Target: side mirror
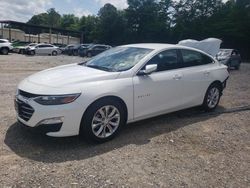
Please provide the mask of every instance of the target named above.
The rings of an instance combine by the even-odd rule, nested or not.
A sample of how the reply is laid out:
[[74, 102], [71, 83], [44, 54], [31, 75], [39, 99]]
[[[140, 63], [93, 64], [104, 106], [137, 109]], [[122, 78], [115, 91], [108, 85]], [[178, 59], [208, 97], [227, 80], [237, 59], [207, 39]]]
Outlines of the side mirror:
[[152, 73], [157, 71], [157, 64], [153, 64], [151, 65], [147, 65], [145, 68], [145, 70], [140, 70], [138, 73], [138, 75], [148, 75]]

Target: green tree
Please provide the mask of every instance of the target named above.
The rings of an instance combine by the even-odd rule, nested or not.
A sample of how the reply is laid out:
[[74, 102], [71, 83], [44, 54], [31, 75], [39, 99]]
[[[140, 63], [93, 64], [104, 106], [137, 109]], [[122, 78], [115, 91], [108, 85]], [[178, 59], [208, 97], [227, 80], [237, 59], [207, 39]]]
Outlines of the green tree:
[[99, 17], [98, 28], [99, 41], [102, 43], [105, 43], [113, 45], [120, 44], [124, 42], [125, 40], [125, 24], [124, 15], [122, 11], [118, 11], [113, 5], [109, 4], [105, 4], [104, 7], [101, 8], [98, 14]]
[[97, 40], [101, 37], [99, 35], [98, 37], [97, 30], [99, 18], [95, 16], [86, 16], [88, 17], [82, 16], [81, 20], [80, 18], [78, 29], [79, 27], [79, 31], [83, 32], [84, 36], [84, 43], [89, 43], [96, 42], [94, 43], [100, 42]]
[[[130, 35], [130, 41], [139, 42], [159, 42], [162, 40], [163, 34], [167, 35], [166, 30], [166, 20], [164, 20], [160, 19], [160, 7], [158, 3], [158, 1], [152, 0], [128, 0], [128, 4], [129, 6], [126, 10], [126, 15], [128, 22], [128, 31]], [[162, 13], [166, 14], [165, 10], [162, 10]]]
[[27, 22], [28, 24], [39, 25], [48, 25], [48, 14], [46, 13], [42, 13], [37, 15], [32, 16], [32, 18]]
[[47, 9], [48, 25], [52, 27], [58, 27], [60, 26], [60, 22], [61, 16], [58, 12], [56, 12], [55, 8], [50, 8], [48, 11]]
[[60, 27], [65, 29], [74, 30], [78, 30], [79, 28], [79, 23], [80, 21], [78, 17], [77, 17], [73, 14], [63, 14], [65, 15], [61, 16], [60, 23]]

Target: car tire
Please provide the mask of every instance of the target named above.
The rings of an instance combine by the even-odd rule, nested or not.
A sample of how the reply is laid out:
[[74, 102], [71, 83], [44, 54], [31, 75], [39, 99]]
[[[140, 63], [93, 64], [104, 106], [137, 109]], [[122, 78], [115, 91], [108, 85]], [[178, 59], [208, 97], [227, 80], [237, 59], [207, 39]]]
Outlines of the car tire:
[[221, 86], [217, 83], [213, 83], [213, 84], [208, 87], [210, 88], [208, 88], [206, 93], [205, 96], [202, 106], [205, 111], [213, 111], [218, 106], [222, 92], [222, 90]]
[[87, 55], [87, 57], [92, 57], [92, 56], [91, 52], [88, 52]]
[[22, 48], [20, 51], [19, 49], [19, 54], [24, 54], [24, 50]]
[[239, 70], [240, 69], [240, 65], [236, 65], [238, 66], [235, 66], [235, 70]]
[[57, 56], [58, 52], [57, 54], [57, 51], [53, 51], [52, 54], [52, 56]]
[[3, 55], [8, 55], [9, 51], [9, 49], [7, 48], [3, 48], [2, 47], [1, 52]]
[[78, 52], [77, 51], [73, 51], [73, 56], [78, 56]]
[[126, 114], [124, 108], [124, 106], [117, 100], [112, 99], [114, 98], [105, 98], [97, 101], [92, 104], [86, 111], [83, 116], [80, 128], [80, 135], [82, 135], [85, 140], [89, 142], [102, 143], [110, 140], [114, 138], [120, 131], [123, 126], [126, 122]]
[[31, 52], [30, 50], [30, 55], [35, 55], [35, 51], [33, 49]]

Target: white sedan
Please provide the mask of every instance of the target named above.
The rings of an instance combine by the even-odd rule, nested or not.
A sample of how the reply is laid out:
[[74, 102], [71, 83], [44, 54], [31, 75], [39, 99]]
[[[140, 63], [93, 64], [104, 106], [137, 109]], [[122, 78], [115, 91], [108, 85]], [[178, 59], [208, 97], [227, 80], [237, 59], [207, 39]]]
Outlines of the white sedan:
[[15, 101], [18, 119], [19, 122], [25, 127], [42, 130], [49, 136], [56, 137], [60, 137], [71, 136], [80, 134], [89, 140], [93, 140], [99, 142], [103, 142], [113, 138], [125, 124], [171, 112], [196, 106], [201, 106], [208, 111], [215, 109], [218, 104], [229, 75], [226, 66], [220, 63], [211, 56], [202, 51], [187, 47], [177, 45], [161, 44], [135, 44], [116, 47], [100, 54], [87, 62], [62, 66], [43, 71], [30, 76], [21, 82], [18, 87]]
[[30, 46], [26, 48], [27, 54], [32, 55], [49, 55], [56, 56], [61, 53], [60, 49], [58, 49], [60, 48], [50, 44], [38, 44], [36, 45]]

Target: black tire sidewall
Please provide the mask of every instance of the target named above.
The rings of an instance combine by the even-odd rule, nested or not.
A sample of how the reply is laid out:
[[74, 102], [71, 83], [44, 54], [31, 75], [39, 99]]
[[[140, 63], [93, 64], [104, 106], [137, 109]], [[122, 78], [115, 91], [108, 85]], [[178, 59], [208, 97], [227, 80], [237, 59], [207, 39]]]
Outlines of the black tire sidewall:
[[[125, 111], [123, 106], [119, 101], [112, 99], [106, 98], [108, 99], [102, 99], [93, 103], [94, 104], [90, 105], [84, 114], [81, 122], [80, 131], [80, 135], [82, 135], [84, 139], [90, 142], [101, 143], [108, 141], [114, 138], [120, 131], [123, 126], [126, 122]], [[112, 105], [116, 107], [120, 113], [120, 122], [119, 126], [115, 132], [110, 136], [106, 138], [100, 138], [94, 135], [91, 125], [92, 124], [92, 120], [97, 110], [106, 105]]]
[[57, 52], [55, 51], [53, 51], [52, 54], [52, 56], [57, 56]]
[[35, 55], [35, 51], [30, 51], [30, 55]]
[[[3, 55], [8, 55], [9, 51], [7, 48], [3, 48], [1, 51]], [[6, 53], [5, 54], [5, 52], [6, 52]]]
[[[218, 84], [214, 83], [215, 84], [210, 85], [206, 92], [205, 98], [204, 99], [203, 104], [202, 106], [205, 111], [212, 111], [217, 108], [218, 105], [220, 101], [221, 95], [221, 91], [222, 93], [220, 86]], [[215, 87], [219, 90], [220, 94], [218, 101], [215, 107], [211, 108], [208, 106], [207, 101], [208, 96], [211, 89], [213, 88]]]

